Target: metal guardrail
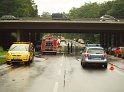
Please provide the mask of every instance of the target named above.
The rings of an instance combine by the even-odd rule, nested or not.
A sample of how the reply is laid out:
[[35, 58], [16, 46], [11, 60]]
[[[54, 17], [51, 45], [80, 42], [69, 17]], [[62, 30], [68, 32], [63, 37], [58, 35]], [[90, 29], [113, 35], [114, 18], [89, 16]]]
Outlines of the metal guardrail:
[[[42, 21], [40, 20], [46, 21], [50, 21], [51, 20], [52, 22], [52, 18], [51, 17], [49, 18], [35, 17], [19, 17], [19, 19], [23, 21], [24, 20], [33, 20]], [[99, 18], [86, 18], [72, 19], [70, 17], [70, 20], [65, 20], [68, 21], [99, 21], [101, 19]], [[61, 22], [63, 20], [64, 22], [64, 19], [59, 19]], [[124, 19], [119, 19], [120, 21], [124, 21]]]

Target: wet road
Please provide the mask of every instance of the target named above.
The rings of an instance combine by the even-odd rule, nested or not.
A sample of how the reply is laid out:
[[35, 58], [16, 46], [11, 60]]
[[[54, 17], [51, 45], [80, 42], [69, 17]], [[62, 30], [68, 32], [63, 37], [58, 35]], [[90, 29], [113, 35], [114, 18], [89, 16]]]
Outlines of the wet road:
[[107, 66], [109, 67], [105, 70], [101, 68], [90, 67], [85, 69], [82, 68], [80, 64], [80, 60], [74, 56], [56, 55], [57, 56], [51, 55], [45, 55], [41, 57], [36, 57], [34, 58], [34, 62], [29, 67], [27, 66], [11, 67], [7, 67], [0, 69], [0, 92], [124, 92], [124, 86], [123, 88], [124, 82], [124, 71], [117, 69], [119, 68], [114, 67], [114, 70], [110, 70], [110, 65]]

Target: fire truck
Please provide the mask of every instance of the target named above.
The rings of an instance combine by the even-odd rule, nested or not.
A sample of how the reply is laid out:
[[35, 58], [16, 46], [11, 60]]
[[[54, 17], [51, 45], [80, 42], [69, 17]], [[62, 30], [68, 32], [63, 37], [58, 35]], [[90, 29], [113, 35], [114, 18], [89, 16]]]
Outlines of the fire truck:
[[41, 50], [42, 54], [49, 53], [56, 54], [57, 52], [57, 38], [54, 36], [46, 35], [42, 37]]

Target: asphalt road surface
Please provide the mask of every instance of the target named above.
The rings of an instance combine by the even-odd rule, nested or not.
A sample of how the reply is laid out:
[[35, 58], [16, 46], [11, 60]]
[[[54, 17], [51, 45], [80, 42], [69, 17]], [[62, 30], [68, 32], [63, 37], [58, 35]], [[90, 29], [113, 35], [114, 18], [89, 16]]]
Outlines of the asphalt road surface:
[[85, 69], [82, 68], [80, 64], [80, 60], [76, 57], [74, 56], [56, 55], [57, 56], [51, 55], [45, 55], [43, 56], [36, 57], [35, 56], [34, 61], [30, 66], [18, 66], [14, 67], [5, 65], [2, 65], [0, 69], [0, 92], [124, 92], [124, 72], [121, 70], [115, 67], [114, 66], [114, 70], [112, 70], [110, 69], [111, 65], [109, 64], [107, 69], [103, 69], [99, 67], [97, 69], [94, 65], [94, 67], [89, 67]]

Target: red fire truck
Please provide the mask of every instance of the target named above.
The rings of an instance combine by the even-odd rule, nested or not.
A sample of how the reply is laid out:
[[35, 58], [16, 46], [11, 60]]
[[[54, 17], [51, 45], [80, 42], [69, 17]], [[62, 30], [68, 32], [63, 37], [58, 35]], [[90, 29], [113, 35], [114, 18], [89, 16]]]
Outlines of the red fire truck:
[[57, 38], [54, 36], [53, 36], [46, 35], [42, 37], [41, 51], [43, 53], [41, 54], [50, 53], [56, 54], [57, 52]]

